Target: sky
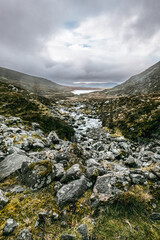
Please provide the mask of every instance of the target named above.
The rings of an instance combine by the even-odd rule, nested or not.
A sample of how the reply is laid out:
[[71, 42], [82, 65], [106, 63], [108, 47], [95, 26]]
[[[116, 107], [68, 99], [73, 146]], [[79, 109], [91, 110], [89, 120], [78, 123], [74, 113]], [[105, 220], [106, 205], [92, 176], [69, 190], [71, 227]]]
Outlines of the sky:
[[78, 86], [104, 86], [118, 84], [126, 80], [133, 75], [143, 71], [160, 60], [160, 0], [73, 0], [0, 0], [0, 66], [29, 74], [46, 78], [63, 85]]

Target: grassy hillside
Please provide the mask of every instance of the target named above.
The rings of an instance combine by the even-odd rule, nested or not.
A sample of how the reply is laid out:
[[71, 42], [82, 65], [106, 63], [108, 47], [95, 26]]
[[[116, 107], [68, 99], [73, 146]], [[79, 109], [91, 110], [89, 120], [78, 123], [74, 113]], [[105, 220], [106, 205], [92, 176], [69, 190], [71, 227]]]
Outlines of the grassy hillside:
[[13, 90], [8, 84], [4, 83], [1, 82], [0, 87], [0, 115], [9, 116], [14, 116], [22, 118], [28, 126], [30, 126], [32, 122], [36, 122], [40, 124], [41, 129], [47, 134], [54, 129], [62, 139], [63, 138], [71, 139], [71, 137], [74, 133], [74, 130], [64, 122], [59, 119], [58, 119], [52, 114], [51, 113], [48, 107], [49, 105], [52, 106], [52, 102], [49, 100], [43, 97], [29, 93], [29, 92], [22, 89], [18, 88], [18, 91]]
[[73, 95], [72, 93], [71, 95], [71, 90], [69, 87], [63, 86], [60, 85], [46, 79], [38, 77], [32, 76], [26, 74], [0, 67], [0, 81], [2, 82], [6, 82], [11, 83], [24, 89], [39, 95], [47, 97], [53, 97], [61, 95], [68, 96]]

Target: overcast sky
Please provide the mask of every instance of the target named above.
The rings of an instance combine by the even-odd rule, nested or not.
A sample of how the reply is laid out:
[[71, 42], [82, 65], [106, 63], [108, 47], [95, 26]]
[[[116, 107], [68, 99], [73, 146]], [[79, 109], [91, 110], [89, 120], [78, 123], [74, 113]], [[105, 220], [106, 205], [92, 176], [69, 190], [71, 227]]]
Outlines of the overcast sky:
[[128, 79], [129, 77], [142, 71], [160, 60], [160, 0], [0, 0], [0, 66], [5, 67], [30, 74], [47, 78], [55, 82], [62, 84], [79, 86], [80, 85], [86, 86], [88, 85], [93, 86], [97, 83], [102, 85], [108, 82], [119, 83]]

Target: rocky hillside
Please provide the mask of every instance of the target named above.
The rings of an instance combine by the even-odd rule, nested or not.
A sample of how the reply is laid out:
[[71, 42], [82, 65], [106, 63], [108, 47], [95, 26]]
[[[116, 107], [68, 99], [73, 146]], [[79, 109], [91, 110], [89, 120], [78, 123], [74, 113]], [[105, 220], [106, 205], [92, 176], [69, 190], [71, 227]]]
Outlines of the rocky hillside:
[[141, 73], [130, 78], [130, 79], [123, 83], [109, 90], [105, 90], [104, 92], [108, 95], [116, 96], [116, 95], [120, 96], [121, 95], [127, 95], [146, 94], [155, 92], [160, 91], [160, 62], [159, 62], [152, 66], [148, 69]]
[[62, 86], [46, 79], [38, 77], [32, 76], [22, 73], [8, 69], [0, 67], [0, 82], [6, 82], [12, 84], [29, 91], [39, 95], [51, 98], [51, 97], [66, 96], [72, 96], [71, 89], [68, 87]]
[[[47, 129], [47, 121], [43, 129], [37, 120], [30, 121], [30, 127], [26, 122], [25, 116], [29, 108], [25, 108], [25, 114], [21, 108], [16, 118], [10, 104], [5, 105], [3, 98], [0, 121], [0, 200], [0, 239], [34, 240], [49, 239], [72, 240], [137, 239], [135, 240], [150, 239], [159, 240], [160, 232], [159, 224], [160, 218], [160, 140], [156, 137], [148, 142], [139, 143], [108, 132], [102, 125], [102, 114], [99, 110], [103, 102], [91, 101], [56, 101], [47, 107], [52, 113], [56, 114], [56, 118], [73, 128], [75, 132], [73, 139], [60, 139], [55, 131]], [[39, 101], [35, 96], [31, 102]], [[11, 115], [7, 115], [8, 109]]]

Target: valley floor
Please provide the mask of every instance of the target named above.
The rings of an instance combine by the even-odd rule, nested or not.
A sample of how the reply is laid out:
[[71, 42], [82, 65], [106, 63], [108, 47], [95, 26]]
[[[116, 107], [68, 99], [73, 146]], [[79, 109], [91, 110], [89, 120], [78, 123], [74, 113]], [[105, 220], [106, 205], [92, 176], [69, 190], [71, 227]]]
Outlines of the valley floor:
[[[46, 240], [53, 239], [69, 240], [80, 239], [87, 240], [120, 239], [124, 240], [139, 239], [158, 240], [160, 235], [160, 140], [157, 133], [147, 141], [140, 141], [135, 134], [128, 134], [129, 138], [124, 137], [121, 130], [125, 133], [125, 129], [118, 128], [114, 109], [122, 108], [115, 113], [122, 117], [124, 102], [120, 106], [106, 99], [102, 101], [92, 99], [87, 100], [83, 98], [72, 98], [55, 102], [49, 109], [55, 118], [65, 122], [74, 129], [75, 133], [70, 140], [59, 138], [55, 131], [44, 133], [40, 128], [40, 124], [34, 123], [29, 126], [20, 118], [0, 115], [0, 170], [0, 215], [0, 239], [42, 239]], [[157, 97], [156, 102], [145, 114], [149, 111], [156, 113], [157, 120], [159, 115], [156, 111], [158, 107]], [[15, 221], [11, 224], [6, 222], [9, 218]], [[131, 132], [135, 125], [127, 129]], [[130, 107], [135, 99], [130, 100]], [[111, 110], [111, 104], [116, 107]], [[129, 114], [136, 110], [132, 108]]]

